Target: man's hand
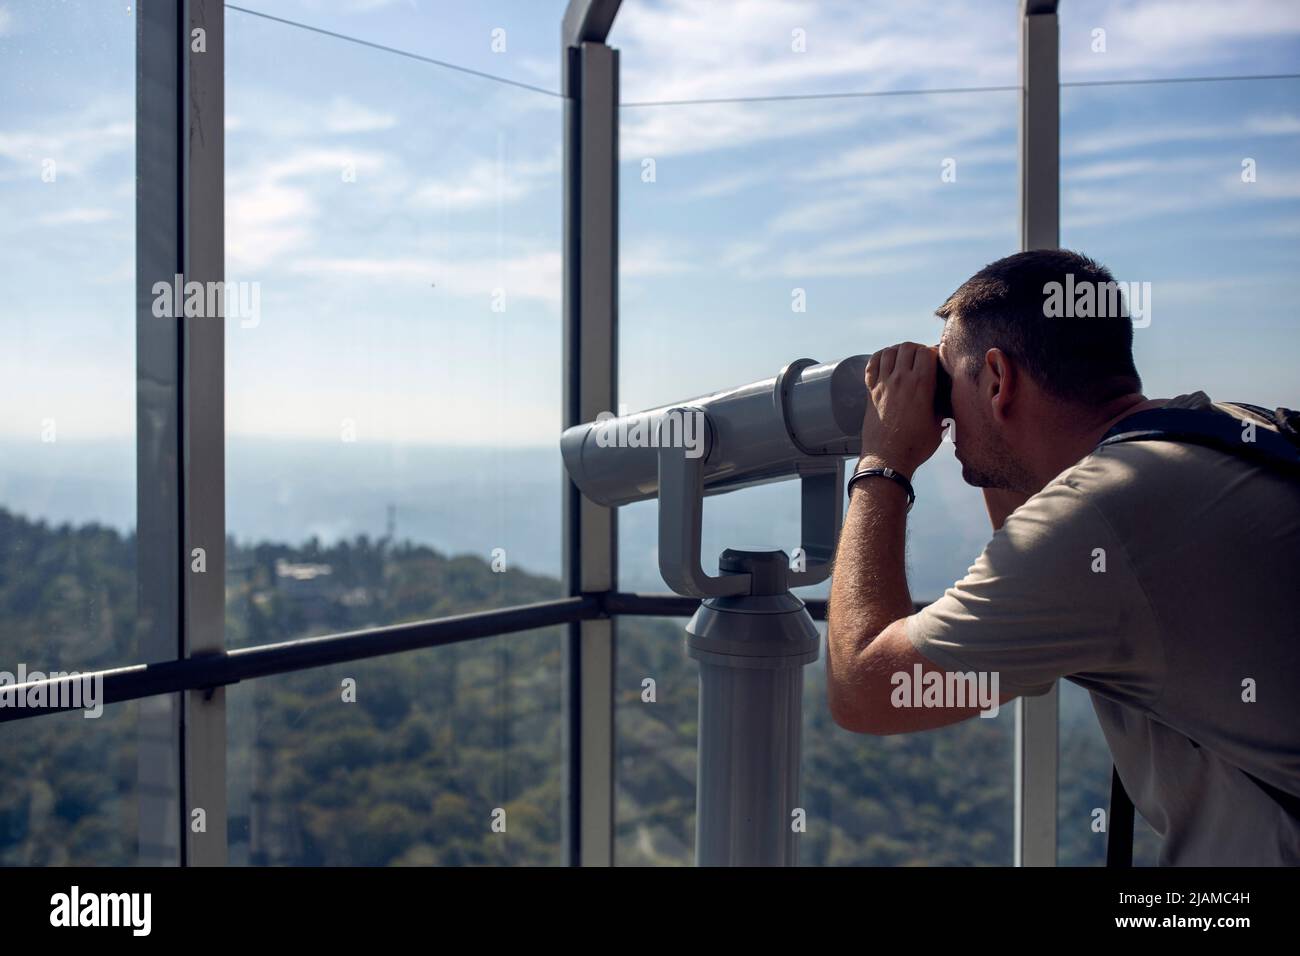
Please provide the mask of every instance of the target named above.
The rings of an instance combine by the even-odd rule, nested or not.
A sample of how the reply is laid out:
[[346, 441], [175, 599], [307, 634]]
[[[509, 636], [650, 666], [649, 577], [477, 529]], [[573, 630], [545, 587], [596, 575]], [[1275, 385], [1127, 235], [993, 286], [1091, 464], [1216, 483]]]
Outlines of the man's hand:
[[873, 353], [867, 366], [865, 380], [871, 399], [867, 406], [863, 424], [861, 464], [877, 467], [891, 467], [911, 479], [919, 467], [936, 452], [942, 437], [942, 428], [934, 413], [937, 360], [936, 348], [906, 342]]

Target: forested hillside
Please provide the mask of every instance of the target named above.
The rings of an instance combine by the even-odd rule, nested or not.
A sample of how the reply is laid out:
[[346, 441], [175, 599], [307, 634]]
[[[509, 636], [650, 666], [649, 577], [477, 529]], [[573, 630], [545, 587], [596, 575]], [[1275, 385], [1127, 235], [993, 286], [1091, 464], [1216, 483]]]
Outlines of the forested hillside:
[[[229, 843], [232, 863], [356, 865], [557, 864], [561, 862], [562, 705], [561, 628], [552, 628], [247, 682], [228, 688]], [[802, 800], [809, 821], [800, 852], [804, 865], [967, 865], [1011, 862], [1012, 710], [931, 733], [873, 739], [835, 728], [825, 708], [823, 661], [807, 667]], [[333, 545], [228, 544], [227, 644], [230, 648], [553, 598], [560, 582], [512, 568], [500, 574], [477, 556], [446, 556], [424, 546], [362, 538]], [[96, 721], [71, 713], [0, 725], [0, 861], [6, 864], [131, 864], [139, 858], [137, 806], [142, 707], [136, 702], [112, 706]], [[135, 662], [135, 539], [98, 526], [52, 527], [0, 512], [0, 669], [92, 669]], [[617, 859], [624, 864], [688, 864], [692, 855], [697, 692], [695, 664], [684, 653], [680, 620], [620, 619], [617, 674]], [[1061, 863], [1098, 862], [1104, 837], [1090, 830], [1092, 807], [1104, 806], [1110, 765], [1103, 749], [1080, 747], [1062, 754]], [[641, 700], [644, 677], [655, 678], [656, 701]], [[344, 699], [347, 679], [355, 682], [355, 702]], [[504, 810], [505, 832], [491, 825]]]

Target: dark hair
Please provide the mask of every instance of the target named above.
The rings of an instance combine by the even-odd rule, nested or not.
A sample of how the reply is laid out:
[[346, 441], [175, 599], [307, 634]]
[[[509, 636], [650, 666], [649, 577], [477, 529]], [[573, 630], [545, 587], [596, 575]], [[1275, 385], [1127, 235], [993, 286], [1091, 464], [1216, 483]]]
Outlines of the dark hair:
[[[1044, 249], [1018, 253], [989, 264], [963, 283], [935, 313], [949, 321], [949, 349], [969, 362], [969, 371], [977, 377], [985, 353], [995, 346], [1017, 362], [1046, 391], [1063, 400], [1097, 406], [1116, 397], [1142, 389], [1132, 356], [1132, 324], [1121, 286], [1117, 286], [1109, 270], [1088, 257], [1068, 250]], [[1090, 286], [1093, 306], [1086, 317], [1075, 317], [1074, 303], [1067, 294], [1071, 287], [1080, 290]]]

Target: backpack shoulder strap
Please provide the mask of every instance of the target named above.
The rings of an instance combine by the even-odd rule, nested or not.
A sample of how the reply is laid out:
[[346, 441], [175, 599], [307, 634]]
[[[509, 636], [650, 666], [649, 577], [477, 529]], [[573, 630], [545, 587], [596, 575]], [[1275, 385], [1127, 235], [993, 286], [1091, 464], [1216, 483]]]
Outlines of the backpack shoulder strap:
[[1228, 403], [1253, 413], [1273, 423], [1281, 435], [1293, 445], [1300, 449], [1300, 411], [1282, 407], [1271, 410], [1252, 404], [1239, 402]]
[[[1230, 414], [1210, 409], [1155, 408], [1128, 416], [1116, 424], [1099, 442], [1098, 448], [1123, 442], [1162, 440], [1203, 445], [1300, 477], [1300, 445], [1294, 444], [1284, 433], [1266, 427], [1247, 429], [1242, 420]], [[1280, 420], [1273, 413], [1251, 406], [1241, 405], [1279, 424], [1289, 424], [1285, 418]]]

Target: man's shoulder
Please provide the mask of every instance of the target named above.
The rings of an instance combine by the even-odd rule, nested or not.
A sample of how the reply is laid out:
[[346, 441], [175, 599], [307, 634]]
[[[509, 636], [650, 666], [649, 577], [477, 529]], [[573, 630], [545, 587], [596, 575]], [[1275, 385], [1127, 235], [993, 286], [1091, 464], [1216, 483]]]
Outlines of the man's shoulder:
[[[1248, 471], [1259, 467], [1244, 459], [1203, 445], [1173, 440], [1147, 440], [1116, 443], [1097, 448], [1054, 479], [1092, 496], [1140, 493], [1146, 488], [1176, 492], [1195, 482], [1197, 476], [1226, 467], [1230, 469]], [[1254, 422], [1262, 427], [1273, 428], [1272, 422], [1240, 406], [1212, 401], [1204, 391], [1197, 391], [1165, 400], [1161, 408], [1199, 410]]]
[[[1125, 537], [1151, 532], [1170, 533], [1195, 514], [1205, 531], [1216, 521], [1231, 526], [1247, 509], [1293, 509], [1297, 503], [1292, 484], [1248, 458], [1201, 444], [1175, 440], [1139, 440], [1112, 444], [1097, 448], [1049, 482], [1040, 495], [1051, 492], [1050, 500], [1055, 508], [1073, 500], [1086, 501], [1091, 509], [1111, 523]], [[1213, 402], [1201, 391], [1169, 400], [1167, 407], [1203, 409], [1243, 420], [1260, 420], [1260, 427], [1273, 427], [1246, 409]], [[1249, 489], [1249, 494], [1226, 495], [1225, 489]]]

